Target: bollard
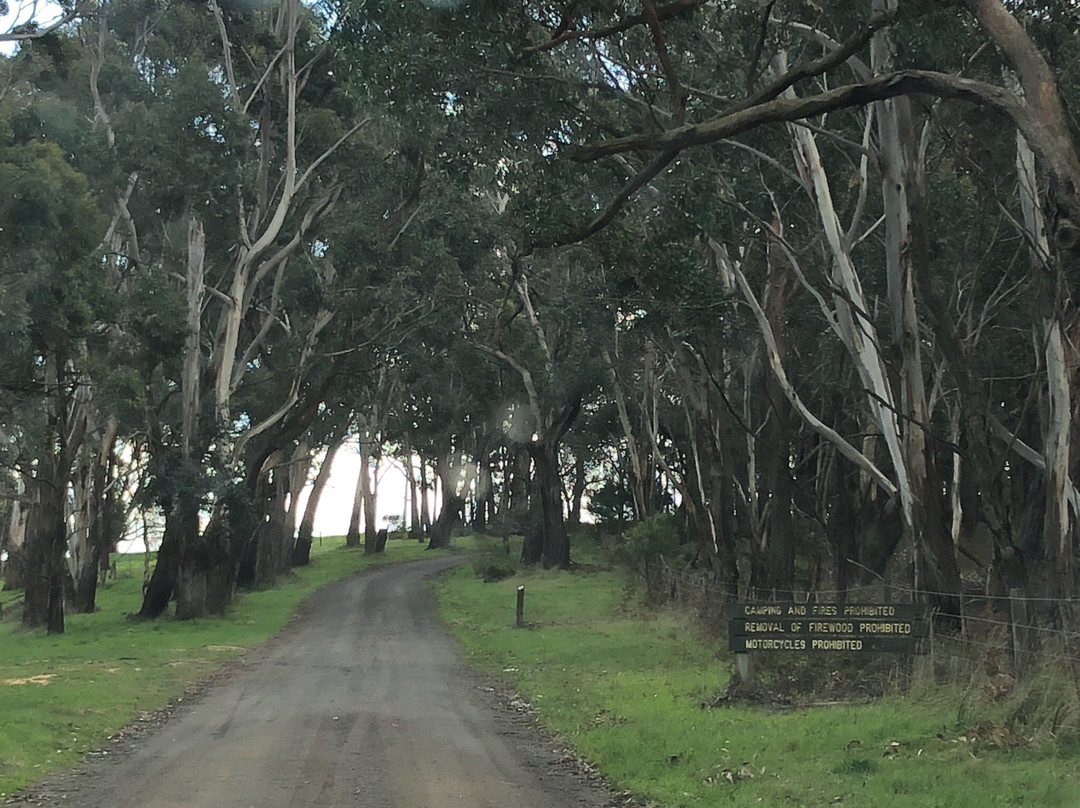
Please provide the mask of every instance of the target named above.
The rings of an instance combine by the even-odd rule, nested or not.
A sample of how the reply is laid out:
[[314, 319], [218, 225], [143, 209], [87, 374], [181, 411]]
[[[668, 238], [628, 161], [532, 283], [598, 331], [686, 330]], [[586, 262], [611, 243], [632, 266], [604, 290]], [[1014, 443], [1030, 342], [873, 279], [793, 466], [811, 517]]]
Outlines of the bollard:
[[750, 654], [746, 653], [735, 653], [735, 663], [736, 671], [739, 677], [739, 682], [740, 686], [747, 686], [752, 684], [753, 676], [752, 672]]
[[517, 589], [516, 620], [516, 627], [520, 628], [524, 626], [523, 616], [524, 610], [525, 589], [524, 585], [520, 585]]

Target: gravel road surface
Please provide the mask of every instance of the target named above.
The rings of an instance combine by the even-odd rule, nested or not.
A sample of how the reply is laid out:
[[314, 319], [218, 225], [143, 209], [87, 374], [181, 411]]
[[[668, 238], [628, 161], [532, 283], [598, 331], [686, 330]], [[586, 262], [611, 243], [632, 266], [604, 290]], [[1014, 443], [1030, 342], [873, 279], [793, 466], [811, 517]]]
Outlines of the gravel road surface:
[[582, 775], [553, 741], [463, 666], [452, 640], [434, 617], [427, 580], [462, 560], [441, 558], [377, 568], [316, 592], [279, 639], [250, 654], [222, 681], [182, 704], [150, 730], [131, 733], [75, 771], [57, 775], [21, 794], [19, 800], [32, 804], [97, 808], [304, 808], [552, 808], [612, 805], [612, 796], [598, 782]]

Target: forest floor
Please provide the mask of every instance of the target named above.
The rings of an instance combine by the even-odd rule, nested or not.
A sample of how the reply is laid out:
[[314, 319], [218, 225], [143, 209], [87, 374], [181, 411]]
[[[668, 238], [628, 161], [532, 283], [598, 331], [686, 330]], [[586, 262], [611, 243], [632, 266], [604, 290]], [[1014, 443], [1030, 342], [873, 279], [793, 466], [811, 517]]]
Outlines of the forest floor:
[[605, 806], [624, 803], [533, 721], [511, 696], [462, 666], [455, 644], [432, 614], [427, 579], [461, 562], [459, 558], [434, 559], [379, 568], [323, 588], [307, 601], [282, 633], [271, 642], [235, 660], [226, 671], [166, 709], [151, 714], [72, 770], [55, 774], [15, 795], [10, 801], [45, 806], [76, 805], [82, 808], [231, 808], [320, 805], [324, 808], [406, 806], [413, 808], [539, 806]]

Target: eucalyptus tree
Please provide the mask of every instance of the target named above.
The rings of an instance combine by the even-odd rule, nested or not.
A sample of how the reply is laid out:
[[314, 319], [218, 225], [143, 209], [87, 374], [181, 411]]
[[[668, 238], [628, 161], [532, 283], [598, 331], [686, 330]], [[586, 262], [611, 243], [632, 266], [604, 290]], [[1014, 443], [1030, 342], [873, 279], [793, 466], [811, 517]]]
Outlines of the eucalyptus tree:
[[[948, 515], [940, 500], [945, 464], [959, 458], [940, 437], [949, 400], [932, 386], [943, 368], [962, 375], [955, 360], [928, 369], [922, 359], [920, 297], [929, 295], [934, 281], [926, 247], [925, 150], [935, 137], [934, 116], [957, 100], [986, 108], [1024, 134], [1048, 180], [1042, 207], [1053, 235], [1038, 261], [1060, 279], [1075, 241], [1077, 157], [1052, 70], [1032, 39], [1055, 29], [1057, 38], [1075, 22], [1065, 8], [1009, 8], [993, 0], [971, 0], [964, 11], [928, 5], [902, 10], [891, 4], [840, 5], [810, 17], [798, 3], [732, 4], [707, 17], [700, 2], [644, 3], [640, 12], [621, 14], [570, 5], [549, 15], [526, 13], [547, 34], [521, 49], [523, 54], [561, 71], [589, 60], [608, 69], [604, 89], [581, 95], [556, 151], [586, 165], [606, 160], [628, 172], [625, 186], [580, 227], [540, 241], [553, 245], [583, 239], [610, 225], [619, 210], [637, 211], [635, 196], [693, 220], [708, 258], [736, 289], [757, 321], [774, 386], [810, 430], [881, 490], [875, 500], [896, 502], [918, 588], [934, 591], [941, 605], [954, 612], [959, 582], [955, 551], [956, 514]], [[811, 409], [797, 391], [776, 336], [784, 314], [762, 305], [748, 278], [748, 257], [756, 253], [777, 278], [795, 275], [844, 349], [863, 390], [860, 422], [843, 427], [857, 435], [871, 426], [881, 440], [857, 446]], [[1060, 338], [1072, 319], [1060, 291], [1042, 296], [1052, 313], [1043, 317], [1047, 424], [1045, 456], [1024, 443], [1029, 460], [1042, 464], [1050, 514], [1044, 547], [1060, 593], [1071, 591], [1071, 542], [1076, 520], [1068, 505], [1073, 485], [1062, 468], [1071, 362]], [[724, 162], [714, 200], [748, 208], [743, 227], [719, 229], [702, 209], [689, 208], [667, 192], [672, 177], [698, 172], [724, 147], [755, 155], [753, 161]], [[757, 197], [773, 196], [764, 211], [728, 191], [754, 162], [764, 178]], [[805, 207], [792, 227], [791, 186], [814, 191], [809, 200], [818, 222], [811, 230]], [[1017, 88], [1000, 85], [1002, 61], [979, 41], [988, 36], [1017, 75]], [[1027, 240], [1039, 244], [1037, 217], [1012, 214]], [[776, 130], [762, 126], [787, 122], [791, 143], [776, 145]], [[993, 432], [1010, 432], [998, 424], [984, 397], [980, 409]], [[880, 241], [875, 226], [852, 227], [871, 211], [881, 218]], [[860, 277], [852, 252], [861, 252], [874, 272]], [[951, 38], [955, 46], [922, 50], [918, 44]], [[930, 96], [929, 110], [903, 100], [914, 95]], [[810, 269], [816, 263], [826, 278], [823, 292]], [[843, 188], [829, 176], [839, 170], [852, 180]], [[716, 74], [716, 54], [722, 54], [731, 70]], [[887, 317], [875, 317], [874, 300], [885, 301]], [[611, 132], [588, 136], [599, 120]], [[880, 198], [868, 191], [873, 180], [882, 188]], [[788, 53], [798, 54], [791, 68], [783, 63]], [[629, 112], [642, 111], [637, 125]], [[1063, 290], [1060, 280], [1045, 288]]]
[[[361, 109], [362, 101], [336, 89], [332, 65], [333, 45], [324, 22], [299, 3], [286, 2], [261, 9], [165, 7], [113, 3], [78, 28], [81, 38], [60, 42], [78, 65], [77, 81], [68, 82], [64, 103], [93, 123], [95, 133], [71, 152], [92, 174], [112, 220], [105, 237], [112, 263], [124, 277], [152, 277], [169, 312], [179, 307], [185, 344], [180, 362], [134, 363], [149, 396], [147, 433], [154, 458], [154, 491], [167, 516], [166, 537], [143, 609], [145, 616], [160, 614], [179, 582], [182, 615], [225, 606], [243, 547], [251, 545], [243, 515], [275, 463], [270, 456], [291, 446], [318, 413], [319, 399], [333, 379], [334, 362], [324, 362], [320, 348], [341, 302], [337, 291], [346, 285], [318, 234], [342, 196], [345, 173], [384, 158], [381, 147], [357, 151], [355, 134], [373, 119]], [[214, 512], [210, 530], [200, 534], [198, 514], [204, 508]]]
[[64, 588], [68, 542], [66, 500], [80, 450], [86, 440], [93, 395], [88, 374], [96, 327], [107, 318], [111, 303], [103, 264], [95, 257], [106, 224], [84, 176], [71, 166], [56, 141], [41, 139], [33, 91], [18, 95], [0, 118], [0, 179], [7, 191], [0, 207], [0, 280], [4, 293], [0, 311], [4, 340], [3, 414], [0, 420], [7, 458], [21, 478], [20, 509], [26, 508], [26, 521], [19, 524], [9, 552], [23, 568], [25, 591], [23, 621], [28, 626], [46, 625], [51, 634], [64, 631]]
[[[67, 576], [76, 609], [93, 611], [99, 564], [104, 566], [124, 527], [118, 480], [117, 443], [124, 440], [138, 455], [146, 434], [144, 379], [177, 355], [182, 341], [183, 314], [172, 303], [169, 283], [124, 259], [125, 234], [116, 214], [109, 220], [114, 192], [123, 200], [131, 197], [117, 190], [118, 180], [105, 145], [93, 132], [92, 103], [86, 89], [91, 68], [81, 43], [67, 30], [27, 39], [9, 62], [14, 91], [4, 102], [5, 117], [18, 137], [57, 145], [64, 160], [84, 178], [86, 194], [102, 217], [98, 226], [85, 216], [82, 224], [101, 228], [89, 259], [93, 264], [84, 281], [77, 280], [80, 270], [74, 265], [64, 271], [72, 277], [65, 290], [73, 301], [87, 283], [91, 291], [80, 304], [82, 317], [93, 317], [82, 336], [66, 328], [64, 316], [55, 316], [56, 326], [77, 348], [67, 360], [67, 373], [77, 374], [82, 390], [83, 440], [75, 447], [71, 478], [59, 488], [65, 505], [63, 519], [69, 527], [66, 543]], [[27, 277], [46, 285], [53, 282], [34, 262], [22, 262]], [[20, 221], [10, 231], [13, 238], [31, 237], [34, 227]], [[5, 365], [32, 385], [33, 366]], [[25, 520], [35, 509], [33, 502], [24, 502], [17, 516]], [[24, 444], [25, 464], [37, 463], [36, 450]], [[82, 202], [65, 202], [75, 214], [83, 214]], [[20, 429], [32, 425], [32, 417], [18, 421]], [[20, 351], [15, 340], [7, 341], [12, 348]]]
[[591, 355], [589, 339], [592, 326], [603, 313], [603, 300], [597, 301], [597, 291], [603, 292], [603, 274], [584, 250], [575, 255], [567, 252], [531, 262], [529, 271], [518, 274], [511, 266], [506, 269], [497, 296], [490, 297], [488, 307], [478, 308], [467, 329], [468, 339], [475, 348], [509, 370], [519, 391], [514, 416], [533, 466], [532, 512], [522, 551], [522, 561], [566, 568], [570, 562], [570, 548], [565, 526], [560, 450], [564, 437], [576, 421], [585, 400], [597, 386], [599, 370]]

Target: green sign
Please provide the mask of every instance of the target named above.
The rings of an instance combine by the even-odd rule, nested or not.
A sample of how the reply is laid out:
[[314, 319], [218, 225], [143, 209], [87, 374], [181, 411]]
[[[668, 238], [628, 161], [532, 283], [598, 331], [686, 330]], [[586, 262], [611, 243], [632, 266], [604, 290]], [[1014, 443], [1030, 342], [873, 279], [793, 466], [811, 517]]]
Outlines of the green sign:
[[872, 652], [911, 654], [927, 653], [930, 624], [926, 608], [915, 604], [742, 603], [735, 606], [729, 625], [730, 648], [738, 654], [755, 651]]
[[733, 618], [766, 617], [820, 617], [913, 620], [927, 617], [927, 607], [915, 604], [886, 604], [763, 602], [759, 603], [736, 603], [730, 615]]
[[729, 640], [729, 648], [736, 653], [782, 652], [868, 652], [905, 654], [904, 655], [928, 653], [929, 639], [889, 637], [827, 637], [805, 636], [800, 637], [767, 635], [755, 636], [738, 636], [732, 635]]

